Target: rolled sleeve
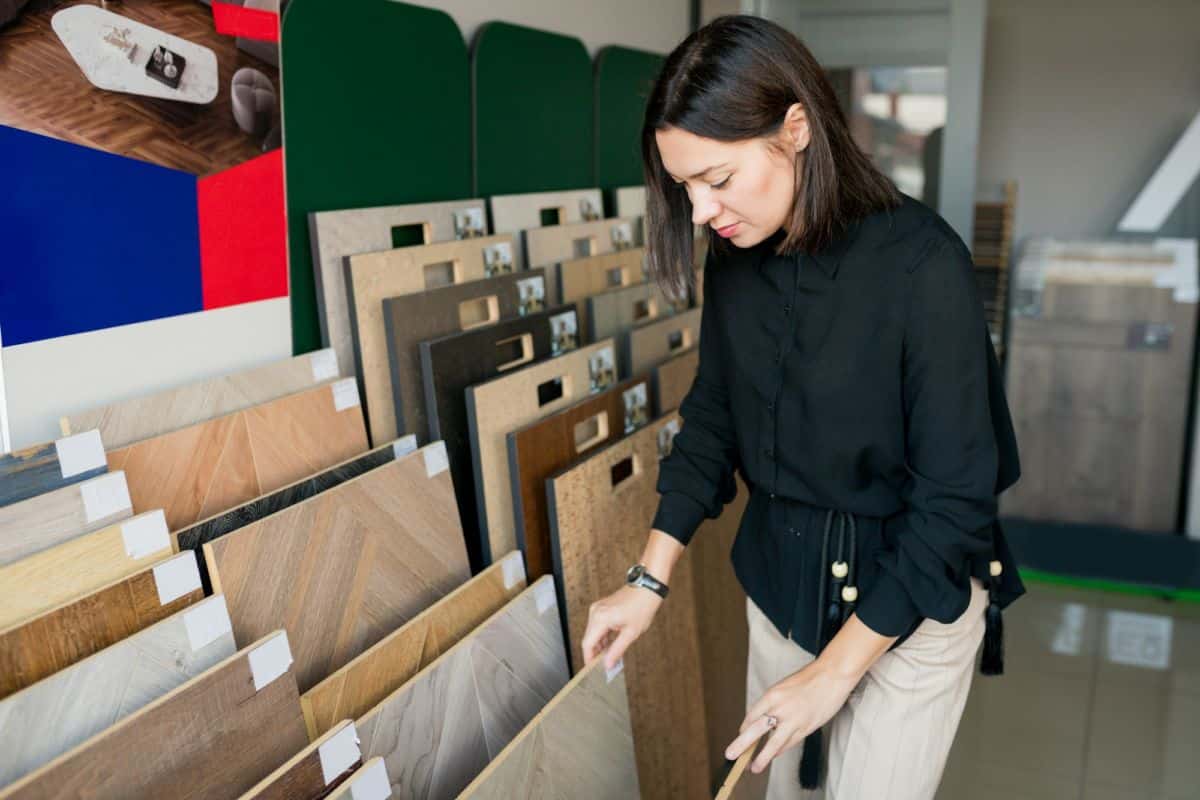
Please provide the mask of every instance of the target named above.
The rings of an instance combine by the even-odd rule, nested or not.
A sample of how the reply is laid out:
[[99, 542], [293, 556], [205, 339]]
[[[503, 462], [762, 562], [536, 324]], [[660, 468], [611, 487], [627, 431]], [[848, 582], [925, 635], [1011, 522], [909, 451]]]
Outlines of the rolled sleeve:
[[876, 554], [880, 577], [865, 592], [856, 612], [860, 620], [875, 632], [889, 636], [901, 636], [926, 617], [948, 625], [963, 613], [970, 602], [969, 560], [987, 554], [997, 510], [996, 493], [998, 450], [989, 407], [988, 333], [974, 281], [969, 253], [956, 239], [945, 238], [911, 270], [908, 314], [903, 351], [903, 384], [907, 478], [901, 493], [905, 508], [885, 521], [885, 547]]

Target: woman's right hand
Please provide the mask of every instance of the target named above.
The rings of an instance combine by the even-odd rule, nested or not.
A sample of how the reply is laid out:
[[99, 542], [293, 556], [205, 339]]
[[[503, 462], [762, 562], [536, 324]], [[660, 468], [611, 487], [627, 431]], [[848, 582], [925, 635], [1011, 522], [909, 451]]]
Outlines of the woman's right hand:
[[[648, 589], [632, 586], [626, 586], [594, 603], [589, 608], [588, 622], [582, 641], [582, 650], [585, 662], [589, 664], [604, 651], [605, 654], [605, 668], [611, 670], [621, 658], [630, 645], [650, 626], [658, 609], [664, 601], [662, 597]], [[604, 644], [613, 637], [612, 644], [605, 649]]]

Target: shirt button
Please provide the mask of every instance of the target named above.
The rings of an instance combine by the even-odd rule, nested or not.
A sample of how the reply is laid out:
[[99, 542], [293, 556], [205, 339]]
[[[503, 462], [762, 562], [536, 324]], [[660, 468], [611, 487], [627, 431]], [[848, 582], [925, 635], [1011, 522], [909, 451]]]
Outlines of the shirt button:
[[767, 407], [768, 411], [774, 411], [775, 407], [775, 406], [774, 402], [768, 402]]
[[792, 309], [790, 305], [785, 305], [783, 310], [785, 315], [789, 315]]
[[765, 454], [768, 458], [772, 458], [774, 454], [774, 450], [770, 448], [766, 448], [764, 452]]

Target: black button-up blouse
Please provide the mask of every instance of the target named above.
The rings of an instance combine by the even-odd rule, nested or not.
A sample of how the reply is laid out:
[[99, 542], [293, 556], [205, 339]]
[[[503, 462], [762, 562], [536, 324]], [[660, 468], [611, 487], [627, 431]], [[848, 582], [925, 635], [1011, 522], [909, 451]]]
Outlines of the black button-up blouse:
[[[732, 553], [734, 569], [747, 594], [781, 631], [813, 654], [832, 634], [820, 621], [843, 584], [857, 588], [841, 618], [852, 610], [870, 629], [903, 642], [925, 617], [950, 624], [968, 607], [972, 574], [989, 584], [993, 602], [1003, 607], [1025, 592], [996, 520], [997, 495], [1019, 476], [1017, 449], [999, 370], [977, 292], [968, 248], [940, 216], [907, 195], [900, 207], [857, 220], [835, 244], [815, 255], [776, 256], [782, 231], [753, 248], [720, 247], [706, 256], [698, 374], [680, 409], [684, 422], [659, 470], [660, 502], [653, 526], [686, 544], [703, 519], [716, 517], [736, 493], [735, 469], [752, 490]], [[832, 561], [849, 562], [850, 573], [838, 584], [829, 571]], [[1001, 561], [1001, 577], [989, 579], [990, 561]]]

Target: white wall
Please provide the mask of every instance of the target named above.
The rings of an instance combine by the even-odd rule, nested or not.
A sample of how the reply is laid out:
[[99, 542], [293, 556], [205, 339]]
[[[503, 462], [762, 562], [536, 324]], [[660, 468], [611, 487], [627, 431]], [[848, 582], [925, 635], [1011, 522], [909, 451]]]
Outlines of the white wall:
[[502, 21], [581, 38], [593, 58], [600, 47], [618, 45], [663, 54], [669, 53], [690, 31], [690, 0], [606, 0], [599, 2], [571, 0], [441, 0], [437, 2], [418, 2], [414, 4], [443, 10], [456, 20], [469, 46], [479, 25], [492, 21]]

